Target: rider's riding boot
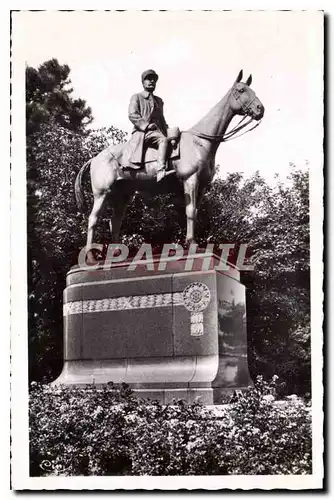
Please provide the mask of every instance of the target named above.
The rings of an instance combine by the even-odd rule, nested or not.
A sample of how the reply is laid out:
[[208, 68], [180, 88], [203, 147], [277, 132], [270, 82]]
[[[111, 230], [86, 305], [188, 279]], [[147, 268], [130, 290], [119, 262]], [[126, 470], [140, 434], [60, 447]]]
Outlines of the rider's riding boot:
[[163, 179], [166, 173], [167, 154], [168, 144], [167, 138], [163, 136], [161, 136], [159, 143], [158, 149], [157, 166], [157, 182], [158, 182]]

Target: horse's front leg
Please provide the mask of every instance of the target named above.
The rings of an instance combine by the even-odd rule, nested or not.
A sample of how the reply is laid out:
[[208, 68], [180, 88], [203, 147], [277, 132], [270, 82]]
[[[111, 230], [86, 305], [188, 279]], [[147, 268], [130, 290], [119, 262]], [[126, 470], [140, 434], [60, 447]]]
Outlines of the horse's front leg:
[[194, 174], [184, 181], [185, 202], [186, 208], [187, 227], [186, 240], [186, 244], [188, 245], [195, 242], [194, 236], [195, 224], [197, 213], [197, 206], [196, 204], [198, 188], [198, 181], [197, 174]]

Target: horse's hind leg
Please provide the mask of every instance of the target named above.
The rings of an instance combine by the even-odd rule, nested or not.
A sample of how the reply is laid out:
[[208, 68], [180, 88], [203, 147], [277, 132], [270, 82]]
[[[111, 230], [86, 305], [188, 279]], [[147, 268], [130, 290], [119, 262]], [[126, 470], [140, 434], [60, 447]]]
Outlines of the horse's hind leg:
[[88, 220], [87, 243], [86, 247], [87, 252], [91, 249], [92, 243], [93, 245], [94, 232], [99, 216], [102, 212], [105, 205], [106, 200], [107, 196], [107, 193], [101, 193], [103, 194], [94, 195], [94, 200], [93, 207]]

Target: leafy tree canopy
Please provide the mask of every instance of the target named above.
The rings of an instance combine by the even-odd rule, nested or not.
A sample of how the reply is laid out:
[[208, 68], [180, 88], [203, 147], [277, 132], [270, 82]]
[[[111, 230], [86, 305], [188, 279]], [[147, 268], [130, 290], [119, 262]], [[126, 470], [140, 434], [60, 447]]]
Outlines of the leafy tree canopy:
[[83, 132], [85, 128], [93, 119], [91, 112], [91, 108], [86, 105], [86, 101], [80, 98], [74, 99], [71, 95], [73, 90], [70, 86], [71, 80], [69, 79], [70, 69], [67, 64], [61, 65], [57, 59], [52, 59], [43, 63], [36, 69], [29, 66], [26, 67], [26, 124], [28, 135], [36, 131], [42, 123], [46, 123], [53, 120], [65, 128], [72, 130]]

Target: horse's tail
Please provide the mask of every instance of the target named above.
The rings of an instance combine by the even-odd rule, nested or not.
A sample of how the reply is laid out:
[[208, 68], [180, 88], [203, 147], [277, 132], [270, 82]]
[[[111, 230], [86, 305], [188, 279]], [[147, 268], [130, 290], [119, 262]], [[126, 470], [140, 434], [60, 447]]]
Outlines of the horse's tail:
[[80, 211], [84, 212], [86, 205], [85, 200], [83, 195], [82, 182], [82, 177], [84, 173], [88, 168], [90, 166], [91, 160], [90, 158], [84, 165], [83, 165], [78, 174], [75, 181], [75, 196], [78, 208]]

